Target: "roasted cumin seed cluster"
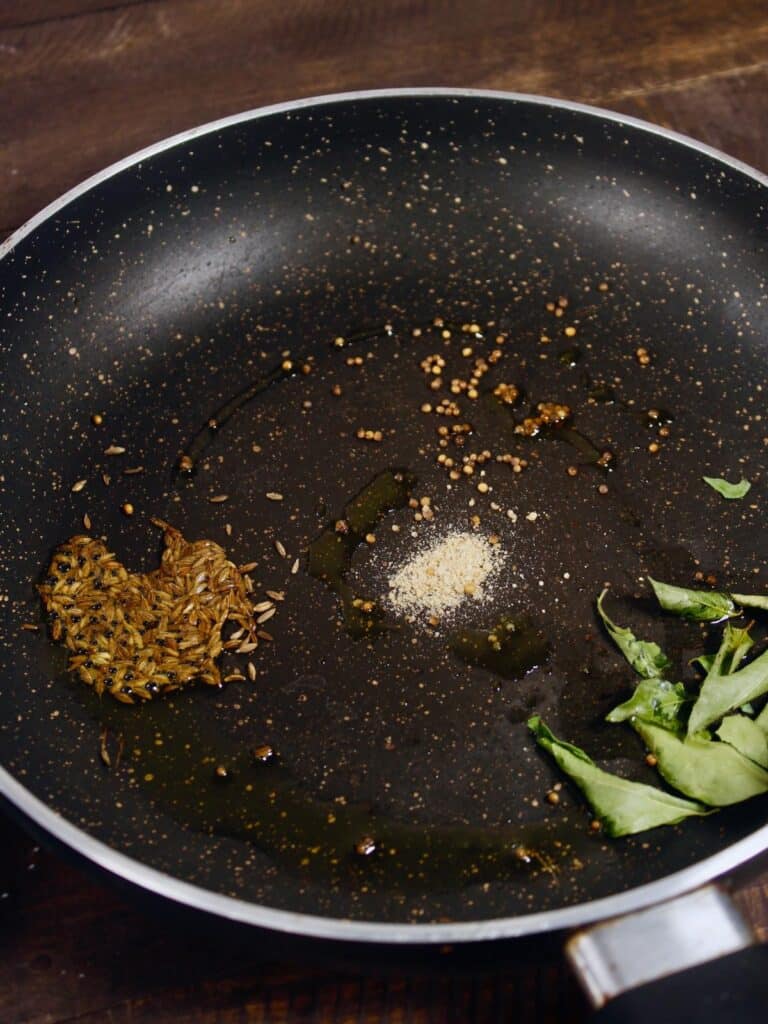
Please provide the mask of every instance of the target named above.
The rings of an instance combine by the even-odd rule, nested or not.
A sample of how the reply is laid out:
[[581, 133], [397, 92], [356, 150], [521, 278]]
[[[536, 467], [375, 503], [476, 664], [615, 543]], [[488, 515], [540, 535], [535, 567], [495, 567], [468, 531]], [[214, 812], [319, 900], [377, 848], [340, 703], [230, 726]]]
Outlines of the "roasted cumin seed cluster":
[[[196, 678], [212, 686], [223, 682], [215, 660], [225, 649], [249, 654], [257, 644], [253, 607], [248, 596], [246, 580], [219, 545], [206, 539], [188, 543], [179, 531], [158, 519], [152, 521], [163, 530], [165, 547], [159, 569], [147, 574], [130, 574], [101, 541], [86, 535], [77, 535], [56, 549], [39, 592], [51, 621], [52, 635], [72, 652], [68, 664], [86, 684], [127, 704], [175, 690]], [[237, 627], [230, 640], [223, 640], [222, 629], [227, 619]]]

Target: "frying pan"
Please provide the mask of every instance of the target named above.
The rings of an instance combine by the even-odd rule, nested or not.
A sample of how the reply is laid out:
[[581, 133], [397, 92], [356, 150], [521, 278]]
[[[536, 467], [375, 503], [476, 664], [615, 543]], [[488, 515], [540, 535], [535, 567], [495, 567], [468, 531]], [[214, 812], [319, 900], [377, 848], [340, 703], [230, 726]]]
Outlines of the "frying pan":
[[[29, 821], [109, 872], [152, 892], [225, 918], [303, 936], [386, 944], [466, 943], [567, 929], [633, 912], [685, 894], [762, 852], [768, 844], [765, 798], [676, 827], [614, 842], [591, 830], [584, 802], [566, 783], [554, 807], [544, 797], [560, 779], [528, 737], [524, 720], [534, 711], [612, 770], [653, 782], [634, 736], [602, 724], [605, 712], [629, 691], [630, 679], [593, 619], [593, 597], [609, 582], [623, 620], [657, 638], [681, 665], [710, 640], [694, 627], [654, 615], [639, 580], [645, 574], [689, 584], [696, 570], [739, 592], [768, 587], [764, 532], [768, 310], [765, 176], [689, 139], [604, 111], [536, 97], [431, 89], [364, 93], [285, 104], [228, 118], [166, 140], [103, 171], [44, 210], [2, 246], [2, 659], [4, 712], [0, 726], [3, 794]], [[66, 671], [66, 656], [47, 637], [35, 590], [55, 547], [83, 528], [83, 516], [129, 569], [146, 572], [156, 566], [161, 542], [151, 516], [222, 544], [237, 563], [255, 562], [254, 587], [286, 594], [253, 659], [257, 675], [214, 688], [200, 685], [136, 708], [98, 697]], [[436, 518], [418, 524], [410, 507], [380, 512], [375, 542], [356, 552], [348, 580], [362, 592], [386, 593], [388, 574], [431, 535], [480, 515], [482, 529], [496, 531], [507, 561], [490, 609], [460, 614], [457, 628], [489, 627], [492, 613], [523, 618], [548, 652], [503, 678], [450, 652], [445, 631], [407, 622], [362, 640], [345, 628], [338, 593], [307, 572], [306, 549], [373, 479], [394, 466], [415, 475], [414, 494], [432, 496]], [[477, 444], [505, 446], [529, 464], [523, 473], [490, 465], [490, 494], [448, 477], [435, 458], [435, 417], [419, 411], [429, 397], [418, 362], [431, 352], [458, 353], [467, 337], [487, 349], [499, 335], [505, 350], [496, 376], [521, 388], [523, 406], [553, 400], [573, 408], [573, 428], [567, 436], [521, 439], [505, 422], [478, 414]], [[725, 502], [700, 482], [702, 475], [750, 478], [749, 501]], [[725, 953], [747, 943], [745, 930], [712, 889], [703, 892], [737, 937]], [[661, 410], [668, 428], [655, 454], [658, 426], [649, 409]], [[614, 457], [607, 475], [592, 456], [608, 449]], [[287, 358], [310, 373], [272, 373]], [[380, 444], [357, 438], [359, 428], [383, 431]], [[193, 452], [194, 473], [179, 474], [179, 457]]]

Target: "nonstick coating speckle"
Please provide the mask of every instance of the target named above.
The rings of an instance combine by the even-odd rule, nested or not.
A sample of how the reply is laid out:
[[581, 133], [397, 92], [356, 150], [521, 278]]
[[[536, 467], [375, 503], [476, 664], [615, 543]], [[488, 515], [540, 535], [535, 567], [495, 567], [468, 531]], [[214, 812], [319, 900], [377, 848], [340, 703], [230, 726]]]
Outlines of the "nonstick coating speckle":
[[[373, 921], [478, 920], [564, 906], [626, 890], [685, 867], [748, 834], [765, 821], [766, 799], [681, 826], [614, 843], [590, 832], [588, 809], [567, 784], [554, 808], [544, 798], [559, 777], [533, 744], [523, 723], [535, 711], [611, 769], [652, 781], [632, 732], [601, 724], [606, 710], [628, 692], [632, 675], [608, 644], [593, 616], [594, 596], [609, 582], [616, 617], [661, 642], [681, 667], [705, 640], [699, 628], [654, 615], [641, 579], [646, 573], [691, 586], [697, 570], [738, 591], [766, 592], [768, 325], [765, 187], [680, 143], [591, 115], [520, 102], [443, 96], [371, 98], [277, 113], [205, 134], [131, 166], [69, 203], [17, 244], [0, 265], [3, 401], [0, 541], [3, 697], [0, 760], [29, 790], [86, 831], [138, 860], [203, 887], [274, 907]], [[255, 561], [254, 586], [287, 593], [252, 659], [258, 676], [215, 690], [201, 686], [136, 709], [101, 700], [65, 672], [65, 654], [48, 640], [34, 588], [55, 546], [82, 530], [85, 516], [130, 570], [152, 570], [161, 550], [152, 515], [223, 545], [238, 564]], [[491, 611], [530, 617], [552, 646], [548, 660], [521, 680], [503, 680], [454, 659], [445, 632], [408, 624], [375, 639], [347, 636], [334, 592], [306, 573], [306, 548], [362, 487], [394, 465], [416, 474], [415, 496], [431, 496], [436, 518], [417, 525], [408, 507], [382, 517], [375, 544], [356, 550], [350, 580], [381, 597], [389, 571], [426, 537], [480, 515], [482, 531], [498, 533], [507, 558]], [[504, 356], [487, 381], [514, 383], [525, 392], [516, 414], [542, 400], [569, 404], [579, 433], [614, 456], [612, 473], [603, 473], [566, 442], [505, 436], [504, 447], [530, 461], [522, 474], [489, 462], [486, 495], [465, 479], [451, 483], [435, 460], [437, 419], [419, 408], [432, 399], [418, 362], [438, 350], [458, 367], [464, 334], [447, 341], [427, 326], [435, 318], [482, 326], [485, 354], [502, 333]], [[241, 408], [209, 441], [191, 478], [175, 473], [179, 458], [217, 409], [288, 356], [312, 372], [287, 375]], [[752, 481], [746, 500], [728, 503], [701, 483], [702, 474]], [[472, 410], [478, 447], [495, 447], [504, 428]], [[649, 408], [671, 414], [668, 437], [647, 425]], [[460, 624], [490, 627], [489, 611], [468, 610]], [[545, 306], [561, 295], [569, 304], [559, 320]], [[359, 427], [383, 431], [381, 443], [357, 439]]]

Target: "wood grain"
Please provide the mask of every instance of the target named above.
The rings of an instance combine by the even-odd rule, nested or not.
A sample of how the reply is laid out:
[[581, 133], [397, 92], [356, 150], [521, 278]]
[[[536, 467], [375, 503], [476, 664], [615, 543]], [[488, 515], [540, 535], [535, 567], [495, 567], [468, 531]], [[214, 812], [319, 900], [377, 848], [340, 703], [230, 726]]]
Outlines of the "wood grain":
[[[302, 96], [360, 88], [435, 84], [530, 91], [597, 103], [680, 130], [768, 171], [768, 10], [763, 0], [633, 0], [518, 0], [513, 4], [489, 0], [399, 0], [344, 3], [339, 0], [216, 0], [0, 0], [0, 235], [17, 226], [57, 195], [117, 158], [173, 132], [253, 106]], [[8, 818], [0, 818], [0, 1021], [12, 1024], [182, 1024], [242, 1024], [246, 1022], [464, 1024], [578, 1022], [586, 1018], [585, 1003], [561, 961], [550, 952], [533, 963], [500, 963], [481, 975], [427, 976], [415, 970], [386, 975], [267, 960], [242, 940], [221, 944], [199, 929], [186, 929], [162, 916], [148, 916], [127, 899], [34, 845]], [[768, 942], [768, 872], [738, 878], [737, 899], [763, 940]]]
[[108, 1021], [112, 1024], [275, 1022], [392, 1022], [408, 1020], [414, 1024], [443, 1021], [482, 1023], [513, 1019], [523, 1024], [576, 1019], [585, 1009], [576, 986], [553, 955], [533, 964], [509, 961], [484, 974], [437, 976], [416, 969], [389, 975], [343, 972], [318, 966], [271, 963], [253, 950], [240, 934], [225, 944], [199, 929], [164, 918], [151, 918], [117, 895], [36, 846], [11, 823], [3, 820], [4, 849], [0, 869], [8, 889], [0, 908], [0, 1021], [16, 1024], [52, 1024], [67, 1021]]
[[[530, 0], [509, 4], [480, 0], [470, 5], [451, 0], [344, 3], [312, 0], [289, 4], [272, 1], [219, 0], [214, 11], [208, 0], [158, 0], [0, 30], [0, 89], [5, 100], [0, 107], [0, 175], [7, 186], [0, 194], [0, 227], [17, 226], [57, 194], [112, 161], [170, 133], [252, 106], [308, 95], [377, 86], [448, 84], [542, 93], [599, 103], [639, 104], [642, 97], [680, 95], [677, 83], [715, 81], [715, 91], [734, 77], [736, 92], [744, 91], [737, 81], [768, 68], [768, 17], [757, 2], [686, 2], [670, 5], [664, 0], [639, 0], [626, 4], [558, 3]], [[759, 97], [760, 78], [745, 89]]]
[[727, 73], [697, 77], [685, 80], [662, 89], [627, 90], [606, 97], [605, 105], [695, 137], [763, 171], [768, 171], [768, 106], [768, 63], [750, 68], [737, 69]]
[[32, 27], [42, 23], [62, 20], [81, 16], [85, 13], [106, 12], [116, 12], [127, 6], [151, 2], [153, 0], [24, 0], [24, 4], [12, 0], [4, 0], [0, 4], [0, 28], [13, 28]]

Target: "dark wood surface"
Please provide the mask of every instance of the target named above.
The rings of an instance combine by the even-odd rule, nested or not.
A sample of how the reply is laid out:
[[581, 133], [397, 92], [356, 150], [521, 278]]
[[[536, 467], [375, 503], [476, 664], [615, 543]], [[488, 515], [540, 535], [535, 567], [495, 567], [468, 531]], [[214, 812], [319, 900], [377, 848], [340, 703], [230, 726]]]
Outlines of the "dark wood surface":
[[[104, 165], [163, 136], [235, 111], [300, 96], [368, 87], [440, 84], [544, 93], [604, 105], [686, 132], [768, 171], [768, 9], [763, 0], [639, 0], [632, 2], [589, 0], [474, 0], [385, 0], [348, 3], [341, 0], [215, 0], [0, 0], [0, 237], [65, 190]], [[554, 949], [525, 962], [505, 960], [483, 974], [425, 974], [413, 969], [392, 972], [324, 967], [265, 953], [242, 939], [227, 942], [135, 906], [133, 901], [35, 845], [11, 820], [0, 816], [0, 1020], [3, 1024], [79, 1022], [328, 1022], [578, 1022], [587, 1014], [581, 997]], [[768, 869], [736, 881], [737, 898], [763, 938], [768, 940]]]

